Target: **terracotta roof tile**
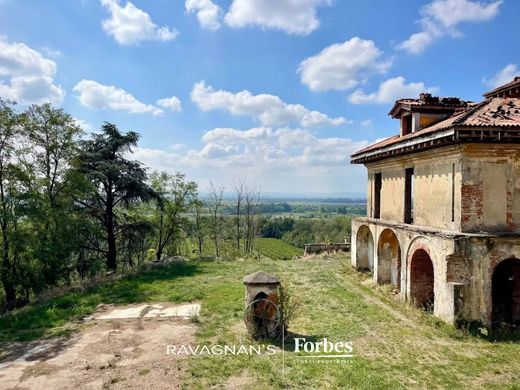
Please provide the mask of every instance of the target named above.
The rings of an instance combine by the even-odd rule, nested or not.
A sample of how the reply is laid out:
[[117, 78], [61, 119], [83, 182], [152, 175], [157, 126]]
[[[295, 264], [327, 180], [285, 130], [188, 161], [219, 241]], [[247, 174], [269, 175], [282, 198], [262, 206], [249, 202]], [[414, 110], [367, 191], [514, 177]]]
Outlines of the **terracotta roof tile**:
[[448, 118], [433, 125], [412, 133], [402, 136], [396, 135], [362, 149], [353, 154], [354, 156], [390, 145], [400, 143], [415, 138], [454, 127], [480, 127], [499, 128], [520, 127], [520, 98], [491, 98], [455, 114]]
[[483, 96], [487, 98], [491, 97], [496, 94], [501, 93], [514, 88], [515, 87], [520, 87], [520, 76], [517, 76], [510, 82], [500, 86], [490, 91], [483, 94]]

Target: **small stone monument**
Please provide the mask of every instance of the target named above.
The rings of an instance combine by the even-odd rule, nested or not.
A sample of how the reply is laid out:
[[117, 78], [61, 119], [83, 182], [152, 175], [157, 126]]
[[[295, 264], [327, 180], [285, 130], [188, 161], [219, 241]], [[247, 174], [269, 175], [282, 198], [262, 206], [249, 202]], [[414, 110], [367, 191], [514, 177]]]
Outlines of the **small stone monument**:
[[280, 281], [274, 276], [262, 271], [259, 271], [244, 277], [243, 282], [246, 288], [245, 295], [245, 303], [246, 307], [245, 318], [246, 325], [251, 336], [257, 339], [272, 337], [277, 337], [280, 333], [282, 329], [281, 313], [278, 307], [278, 288]]

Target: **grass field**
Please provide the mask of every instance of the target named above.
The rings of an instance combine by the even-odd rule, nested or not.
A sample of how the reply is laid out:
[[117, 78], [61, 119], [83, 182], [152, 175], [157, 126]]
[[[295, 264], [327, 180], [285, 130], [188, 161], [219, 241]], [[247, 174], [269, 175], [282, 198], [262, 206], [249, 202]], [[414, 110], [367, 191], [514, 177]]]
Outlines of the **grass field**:
[[290, 325], [291, 334], [318, 341], [325, 336], [332, 341], [352, 341], [355, 356], [346, 364], [332, 364], [302, 363], [293, 351], [290, 336], [283, 357], [281, 351], [271, 356], [194, 356], [182, 361], [186, 366], [181, 375], [185, 388], [217, 388], [240, 384], [242, 388], [347, 388], [380, 389], [503, 388], [520, 389], [520, 343], [508, 341], [492, 342], [453, 328], [425, 313], [396, 301], [388, 288], [372, 286], [369, 276], [352, 271], [348, 255], [330, 258], [321, 257], [286, 261], [264, 259], [258, 260], [183, 263], [138, 274], [102, 287], [66, 295], [43, 304], [28, 307], [0, 319], [0, 341], [24, 340], [75, 331], [76, 325], [67, 321], [89, 313], [100, 303], [157, 302], [161, 301], [178, 302], [201, 301], [203, 313], [197, 325], [197, 344], [223, 345], [258, 344], [248, 338], [243, 323], [244, 296], [243, 275], [259, 270], [271, 272], [285, 281], [298, 304], [297, 316]]
[[297, 256], [303, 256], [303, 249], [298, 248], [291, 245], [280, 240], [273, 238], [258, 238], [256, 244], [258, 250], [262, 255], [272, 259], [290, 260]]

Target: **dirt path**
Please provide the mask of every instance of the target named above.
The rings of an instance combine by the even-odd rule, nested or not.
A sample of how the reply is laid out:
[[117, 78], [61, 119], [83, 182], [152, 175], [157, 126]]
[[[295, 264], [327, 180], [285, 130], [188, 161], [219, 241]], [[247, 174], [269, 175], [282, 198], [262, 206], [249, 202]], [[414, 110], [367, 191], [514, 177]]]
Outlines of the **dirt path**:
[[170, 305], [148, 305], [144, 304], [125, 307], [103, 306], [85, 321], [80, 330], [68, 338], [64, 337], [37, 341], [27, 344], [16, 343], [8, 346], [8, 355], [0, 363], [0, 389], [126, 389], [130, 388], [145, 389], [179, 388], [179, 373], [183, 370], [182, 357], [166, 354], [166, 345], [186, 345], [194, 342], [195, 325], [191, 322], [188, 316], [173, 316], [167, 314], [185, 314], [191, 307], [178, 307]]

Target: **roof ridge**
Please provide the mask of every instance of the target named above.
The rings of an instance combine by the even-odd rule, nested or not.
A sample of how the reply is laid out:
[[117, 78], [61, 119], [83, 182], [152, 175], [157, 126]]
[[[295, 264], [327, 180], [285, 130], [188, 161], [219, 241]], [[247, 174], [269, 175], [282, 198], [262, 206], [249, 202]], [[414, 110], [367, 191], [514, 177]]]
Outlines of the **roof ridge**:
[[[487, 104], [491, 101], [487, 99], [483, 101], [475, 105], [476, 106], [469, 107], [465, 110], [460, 113], [460, 117], [456, 119], [453, 121], [453, 125], [459, 125], [461, 124], [472, 115], [478, 111], [481, 108]], [[445, 120], [449, 119], [451, 118], [447, 118]]]

